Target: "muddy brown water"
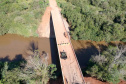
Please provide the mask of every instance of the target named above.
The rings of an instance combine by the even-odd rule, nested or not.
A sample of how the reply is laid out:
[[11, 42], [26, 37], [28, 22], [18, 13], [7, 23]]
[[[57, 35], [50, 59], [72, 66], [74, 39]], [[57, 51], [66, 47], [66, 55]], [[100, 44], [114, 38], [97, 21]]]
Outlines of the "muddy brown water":
[[41, 55], [42, 51], [43, 51], [47, 52], [49, 56], [48, 55], [49, 59], [48, 60], [49, 64], [52, 63], [51, 53], [50, 40], [51, 39], [45, 38], [29, 37], [29, 38], [14, 34], [5, 34], [7, 35], [0, 36], [0, 61], [15, 61], [13, 60], [17, 61], [22, 59], [26, 59], [31, 53], [32, 55], [32, 51], [38, 49]]
[[[47, 38], [30, 37], [29, 38], [14, 34], [5, 34], [7, 35], [0, 36], [0, 61], [17, 61], [22, 59], [26, 59], [32, 52], [34, 50], [38, 49], [41, 55], [42, 51], [43, 51], [47, 52], [49, 56], [48, 63], [49, 61], [49, 65], [51, 63], [58, 64], [59, 66], [58, 59], [59, 61], [57, 49], [56, 42], [54, 38], [51, 39]], [[93, 44], [89, 41], [82, 41], [84, 40], [76, 41], [72, 40], [72, 43], [76, 53], [80, 66], [84, 66], [87, 63], [89, 59], [92, 54], [97, 53], [97, 50], [95, 46], [94, 48], [94, 44]]]
[[[48, 53], [49, 57], [48, 62], [50, 63], [54, 63], [55, 65], [58, 61], [58, 54], [57, 49], [56, 42], [54, 38], [51, 39], [47, 38], [30, 37], [29, 38], [14, 34], [5, 34], [7, 35], [0, 36], [0, 61], [9, 61], [25, 59], [33, 52], [31, 51], [38, 49], [41, 55], [42, 50], [43, 51], [44, 51]], [[98, 52], [96, 47], [96, 43], [92, 43], [91, 41], [86, 41], [80, 40], [78, 41], [72, 40], [72, 43], [75, 50], [75, 52], [77, 56], [80, 66], [84, 66], [88, 61], [91, 55], [99, 53]], [[103, 46], [106, 46], [105, 42]]]
[[[60, 64], [58, 54], [56, 42], [55, 38], [50, 39], [48, 38], [28, 37], [30, 38], [14, 34], [5, 34], [7, 35], [0, 36], [0, 61], [16, 61], [20, 60], [25, 59], [33, 52], [31, 51], [38, 49], [41, 55], [42, 51], [44, 51], [49, 54], [48, 55], [49, 59], [48, 60], [49, 64], [53, 63], [57, 65], [59, 68], [60, 66]], [[73, 46], [75, 50], [76, 55], [79, 63], [81, 67], [85, 67], [87, 64], [91, 56], [94, 55], [98, 54], [98, 52], [99, 48], [104, 49], [109, 45], [107, 43], [103, 41], [99, 42], [92, 41], [76, 40], [78, 41], [72, 40], [71, 41]]]

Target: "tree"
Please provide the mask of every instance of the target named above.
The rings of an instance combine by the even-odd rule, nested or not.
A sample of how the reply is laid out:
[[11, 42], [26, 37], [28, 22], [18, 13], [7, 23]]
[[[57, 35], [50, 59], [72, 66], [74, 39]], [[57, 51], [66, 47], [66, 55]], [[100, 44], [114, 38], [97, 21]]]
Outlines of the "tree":
[[[108, 42], [113, 41], [119, 40], [118, 41], [125, 39], [125, 37], [124, 33], [126, 29], [125, 26], [125, 17], [126, 19], [125, 12], [125, 8], [124, 10], [125, 5], [124, 4], [126, 1], [122, 0], [87, 0], [65, 0], [68, 2], [59, 1], [59, 3], [62, 9], [62, 13], [67, 20], [70, 25], [71, 31], [71, 35], [72, 39], [77, 40], [81, 39], [82, 40], [86, 40], [101, 41], [103, 40]], [[123, 5], [124, 7], [121, 6]]]
[[91, 0], [91, 4], [95, 6], [99, 6], [99, 4], [100, 4], [102, 0]]
[[48, 65], [47, 59], [48, 61], [48, 55], [45, 53], [40, 57], [39, 51], [37, 50], [35, 50], [32, 56], [31, 54], [26, 61], [28, 62], [26, 64], [24, 63], [21, 64], [21, 67], [16, 68], [9, 70], [8, 67], [8, 63], [5, 63], [3, 68], [2, 71], [2, 83], [7, 84], [19, 84], [21, 83], [30, 84], [28, 83], [33, 84], [47, 84], [47, 82], [48, 82], [50, 78], [56, 78], [55, 74], [54, 73], [57, 69], [55, 65], [54, 64]]
[[87, 69], [86, 73], [92, 75], [90, 76], [96, 77], [101, 80], [103, 81], [107, 81], [111, 83], [111, 82], [114, 83], [114, 84], [119, 82], [121, 80], [119, 79], [125, 80], [126, 75], [125, 71], [126, 73], [126, 46], [122, 45], [118, 45], [115, 47], [110, 46], [107, 50], [100, 53], [99, 54], [99, 55], [92, 56], [90, 60], [88, 69]]
[[36, 80], [37, 84], [41, 84], [39, 83], [43, 84], [47, 84], [47, 82], [48, 82], [50, 78], [54, 78], [52, 76], [56, 70], [57, 70], [55, 65], [53, 65], [53, 64], [49, 66], [48, 63], [47, 59], [48, 61], [48, 56], [43, 54], [43, 55], [41, 58], [38, 51], [34, 51], [34, 54], [27, 59], [27, 65], [26, 63], [25, 67], [20, 75], [20, 77], [24, 80], [29, 82], [33, 82], [34, 81], [35, 82]]
[[8, 71], [8, 62], [6, 62], [5, 61], [4, 66], [2, 70], [2, 81], [1, 82], [5, 84], [19, 84], [20, 83], [19, 79], [20, 80], [19, 76], [20, 72], [19, 68], [15, 68], [12, 70]]

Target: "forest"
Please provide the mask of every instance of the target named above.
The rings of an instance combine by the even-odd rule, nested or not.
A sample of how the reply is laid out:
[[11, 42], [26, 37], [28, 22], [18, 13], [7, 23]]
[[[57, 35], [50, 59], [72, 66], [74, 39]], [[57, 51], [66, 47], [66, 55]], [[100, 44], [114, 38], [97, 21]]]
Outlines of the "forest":
[[[109, 43], [112, 41], [119, 41], [126, 42], [126, 0], [57, 0], [59, 6], [62, 8], [61, 13], [62, 14], [64, 18], [66, 18], [70, 26], [70, 32], [72, 39], [77, 40], [83, 40], [100, 41], [104, 41]], [[116, 43], [113, 45], [108, 45], [106, 49], [102, 50], [98, 50], [100, 54], [92, 55], [89, 61], [87, 66], [83, 72], [84, 72], [84, 76], [87, 75], [91, 76], [98, 79], [99, 80], [110, 83], [114, 84], [118, 84], [120, 82], [120, 78], [122, 80], [126, 80], [126, 46], [121, 44], [116, 44]]]
[[58, 4], [62, 9], [62, 14], [67, 20], [70, 26], [71, 33], [72, 37], [72, 39], [77, 40], [85, 40], [100, 41], [104, 41], [108, 42], [113, 41], [126, 41], [126, 0], [57, 0]]

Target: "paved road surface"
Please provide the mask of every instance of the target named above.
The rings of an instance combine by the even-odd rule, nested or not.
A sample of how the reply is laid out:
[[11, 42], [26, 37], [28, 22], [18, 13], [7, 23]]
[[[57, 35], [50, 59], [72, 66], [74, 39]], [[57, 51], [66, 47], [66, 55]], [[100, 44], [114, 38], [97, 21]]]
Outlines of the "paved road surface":
[[[68, 33], [65, 33], [68, 35], [68, 37], [66, 37], [64, 36], [64, 32], [66, 32], [66, 28], [65, 28], [61, 14], [57, 6], [57, 4], [55, 0], [49, 0], [50, 4], [50, 6], [52, 9], [51, 11], [52, 17], [54, 28], [56, 38], [58, 49], [60, 61], [62, 71], [64, 82], [64, 84], [84, 84], [84, 81], [82, 73], [77, 60], [76, 57], [75, 53], [71, 44], [70, 40]], [[61, 56], [60, 58], [61, 54], [59, 53], [63, 51], [65, 51], [67, 55], [67, 59], [61, 59]]]

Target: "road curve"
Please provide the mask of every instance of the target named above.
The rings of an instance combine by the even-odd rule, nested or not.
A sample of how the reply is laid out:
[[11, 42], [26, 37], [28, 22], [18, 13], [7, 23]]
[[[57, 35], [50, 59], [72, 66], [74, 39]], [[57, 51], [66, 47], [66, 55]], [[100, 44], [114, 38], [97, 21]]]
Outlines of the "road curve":
[[[55, 0], [49, 0], [50, 6], [52, 10], [51, 11], [52, 19], [54, 27], [55, 35], [57, 43], [58, 50], [60, 62], [61, 66], [62, 72], [64, 83], [65, 84], [84, 84], [84, 81], [82, 73], [76, 57], [74, 50], [71, 43], [69, 34], [67, 33], [66, 33], [67, 35], [67, 37], [65, 37], [64, 32], [66, 32], [67, 32], [63, 22], [63, 20], [60, 12], [58, 8], [57, 4]], [[67, 56], [67, 59], [62, 59], [61, 56], [60, 52], [63, 52], [61, 51], [65, 51]]]

